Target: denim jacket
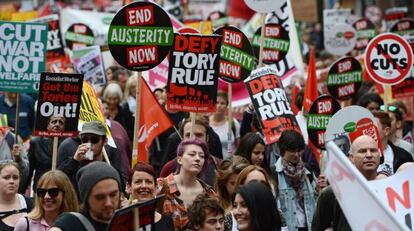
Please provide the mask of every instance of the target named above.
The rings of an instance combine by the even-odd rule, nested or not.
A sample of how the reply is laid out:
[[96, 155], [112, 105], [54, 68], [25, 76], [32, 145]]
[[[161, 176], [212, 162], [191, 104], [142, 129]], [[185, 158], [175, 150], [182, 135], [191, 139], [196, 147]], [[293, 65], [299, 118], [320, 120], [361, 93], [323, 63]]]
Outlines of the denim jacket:
[[[296, 207], [296, 192], [286, 181], [284, 173], [283, 174], [282, 158], [279, 158], [275, 164], [275, 171], [277, 178], [279, 190], [278, 205], [280, 209], [288, 227], [290, 231], [298, 230], [297, 226], [296, 213], [295, 209]], [[316, 186], [316, 180], [312, 173], [305, 168], [306, 178], [304, 182], [304, 209], [306, 218], [306, 222], [308, 230], [311, 231], [311, 225], [316, 203], [314, 194]], [[308, 177], [314, 177], [311, 184]]]

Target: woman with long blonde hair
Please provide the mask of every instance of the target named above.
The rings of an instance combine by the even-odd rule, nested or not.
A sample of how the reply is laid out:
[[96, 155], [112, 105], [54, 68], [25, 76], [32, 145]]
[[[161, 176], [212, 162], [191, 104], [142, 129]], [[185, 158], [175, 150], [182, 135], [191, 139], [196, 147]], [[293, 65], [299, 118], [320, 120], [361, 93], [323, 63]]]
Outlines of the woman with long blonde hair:
[[79, 205], [76, 193], [68, 177], [61, 171], [57, 170], [53, 170], [45, 173], [40, 179], [36, 190], [35, 201], [35, 208], [25, 217], [20, 218], [17, 222], [15, 227], [15, 231], [24, 231], [28, 230], [43, 231], [49, 230], [51, 226], [60, 214], [67, 212], [77, 212], [79, 209]]

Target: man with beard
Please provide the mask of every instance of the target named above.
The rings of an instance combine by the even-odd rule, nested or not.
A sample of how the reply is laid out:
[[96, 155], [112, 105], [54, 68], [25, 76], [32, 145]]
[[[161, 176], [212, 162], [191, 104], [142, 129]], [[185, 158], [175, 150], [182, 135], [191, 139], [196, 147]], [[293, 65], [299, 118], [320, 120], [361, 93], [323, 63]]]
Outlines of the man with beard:
[[120, 204], [121, 187], [119, 174], [115, 169], [106, 163], [98, 161], [89, 164], [81, 168], [76, 175], [78, 189], [82, 205], [81, 213], [66, 213], [60, 216], [55, 222], [50, 230], [51, 231], [65, 231], [74, 230], [78, 231], [101, 230], [106, 230], [114, 211], [119, 208]]

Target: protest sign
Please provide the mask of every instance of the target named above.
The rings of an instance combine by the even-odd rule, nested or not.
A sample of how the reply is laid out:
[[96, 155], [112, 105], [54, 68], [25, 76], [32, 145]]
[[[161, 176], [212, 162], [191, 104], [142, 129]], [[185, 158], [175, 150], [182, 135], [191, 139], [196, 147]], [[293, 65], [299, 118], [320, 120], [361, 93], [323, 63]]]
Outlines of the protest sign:
[[99, 46], [91, 46], [75, 50], [72, 53], [72, 57], [75, 70], [77, 73], [84, 74], [84, 80], [90, 83], [96, 91], [100, 90], [105, 86], [106, 82], [105, 72], [103, 64], [100, 48]]
[[37, 106], [36, 120], [34, 132], [34, 135], [39, 136], [64, 137], [65, 136], [76, 136], [78, 132], [77, 128], [79, 116], [81, 96], [83, 79], [83, 75], [79, 74], [49, 73], [41, 73], [40, 87]]
[[59, 25], [59, 16], [56, 14], [55, 14], [43, 17], [32, 20], [31, 22], [40, 23], [47, 23], [48, 25], [48, 33], [47, 37], [48, 37], [46, 52], [46, 65], [51, 62], [54, 62], [55, 60], [59, 60], [59, 62], [63, 62], [65, 57], [65, 54], [63, 41]]
[[263, 67], [253, 71], [251, 75], [244, 81], [247, 89], [249, 93], [257, 115], [261, 124], [267, 144], [271, 144], [277, 141], [284, 130], [293, 129], [300, 132], [299, 126], [293, 113], [288, 99], [282, 85], [273, 68], [269, 67]]
[[[394, 25], [391, 29], [390, 31], [394, 33], [398, 34], [408, 41], [414, 53], [414, 20], [412, 19], [406, 18], [400, 20], [396, 23]], [[392, 85], [392, 90], [393, 98], [397, 98], [410, 96], [414, 96], [414, 67], [412, 69], [411, 67], [411, 72], [403, 81], [398, 84], [394, 85]], [[414, 65], [414, 61], [413, 64]]]
[[262, 13], [270, 13], [270, 12], [278, 10], [286, 1], [282, 0], [244, 0], [244, 1], [249, 8], [257, 12]]
[[90, 27], [88, 25], [81, 23], [76, 23], [71, 25], [68, 29], [65, 34], [65, 39], [66, 45], [70, 50], [79, 49], [88, 46], [94, 45], [95, 43], [95, 39], [94, 34]]
[[229, 82], [238, 82], [242, 81], [247, 78], [250, 74], [254, 67], [254, 57], [252, 47], [248, 39], [238, 28], [231, 26], [222, 27], [215, 31], [214, 34], [222, 35], [221, 50], [220, 54], [219, 71], [219, 77]]
[[382, 201], [389, 207], [400, 223], [405, 224], [411, 231], [414, 223], [414, 208], [412, 203], [414, 199], [414, 181], [412, 177], [414, 173], [414, 165], [410, 164], [406, 169], [400, 170], [394, 175], [381, 180], [369, 181], [368, 184], [376, 193], [377, 197]]
[[393, 26], [398, 20], [408, 17], [408, 7], [393, 7], [385, 10], [385, 15], [384, 17], [385, 21], [387, 30], [388, 29], [392, 28]]
[[324, 9], [323, 12], [323, 26], [324, 36], [326, 36], [328, 31], [329, 31], [334, 28], [338, 24], [344, 24], [342, 23], [348, 24], [350, 23], [351, 11], [352, 10], [348, 8], [346, 9]]
[[328, 141], [341, 142], [342, 147], [347, 147], [348, 152], [350, 145], [354, 139], [361, 135], [368, 135], [372, 137], [377, 143], [380, 150], [381, 154], [383, 154], [382, 145], [378, 129], [376, 125], [376, 119], [368, 109], [358, 106], [350, 106], [343, 108], [334, 114], [330, 119], [327, 126], [325, 136], [325, 145]]
[[[107, 124], [104, 116], [101, 109], [100, 103], [93, 87], [87, 82], [83, 80], [83, 84], [79, 117], [78, 131], [82, 131], [82, 127], [85, 122], [94, 121], [99, 121], [104, 124]], [[112, 136], [111, 131], [109, 126], [106, 126], [106, 136], [108, 140], [108, 144], [112, 147], [117, 147]]]
[[341, 109], [339, 103], [332, 97], [328, 95], [321, 95], [313, 102], [310, 108], [309, 112], [307, 116], [307, 125], [308, 135], [310, 140], [317, 148], [321, 149], [325, 149], [325, 141], [324, 137], [327, 126], [330, 119], [337, 111]]
[[102, 46], [107, 45], [107, 36], [110, 23], [113, 18], [115, 14], [113, 13], [95, 11], [87, 10], [80, 10], [67, 7], [59, 10], [60, 17], [61, 31], [66, 31], [72, 24], [76, 23], [80, 23], [87, 24], [91, 28], [94, 33], [95, 37], [95, 45], [99, 45]]
[[328, 52], [334, 55], [341, 56], [346, 54], [354, 49], [356, 42], [357, 37], [355, 29], [349, 24], [342, 23], [337, 25], [329, 30], [330, 31], [325, 32], [324, 42], [325, 48]]
[[397, 218], [385, 203], [385, 200], [381, 200], [370, 186], [365, 178], [338, 147], [332, 140], [326, 143], [326, 147], [328, 155], [325, 159], [326, 163], [325, 162], [324, 174], [330, 183], [336, 198], [352, 230], [402, 230], [406, 231], [410, 230], [403, 223], [399, 222]]
[[0, 91], [30, 93], [35, 93], [39, 90], [40, 73], [44, 71], [45, 67], [47, 36], [47, 25], [34, 23], [19, 23], [3, 21], [0, 21]]
[[148, 231], [152, 230], [151, 226], [155, 224], [154, 217], [155, 211], [158, 201], [164, 197], [163, 195], [150, 200], [144, 202], [136, 203], [124, 208], [116, 210], [112, 217], [108, 226], [107, 231], [136, 231], [134, 224], [134, 209], [138, 209], [139, 213], [139, 231], [143, 230]]
[[[289, 50], [290, 45], [289, 34], [284, 28], [284, 27], [279, 24], [271, 23], [267, 23], [265, 26], [263, 46], [263, 63], [268, 64], [276, 63], [284, 59], [287, 54]], [[256, 58], [259, 59], [260, 49], [260, 44], [261, 28], [259, 28], [254, 35], [252, 40], [252, 44]]]
[[413, 53], [410, 44], [403, 38], [397, 34], [389, 33], [383, 33], [371, 40], [367, 47], [365, 54], [365, 66], [368, 74], [373, 80], [380, 84], [394, 85], [404, 80], [404, 78], [408, 76], [413, 65]]
[[331, 65], [326, 82], [327, 87], [330, 94], [336, 99], [341, 100], [345, 100], [349, 99], [357, 93], [362, 83], [363, 79], [363, 73], [361, 65], [355, 58], [351, 57], [343, 57], [338, 60], [333, 64]]
[[357, 39], [355, 46], [355, 49], [360, 50], [364, 50], [368, 44], [371, 39], [376, 36], [376, 31], [375, 26], [370, 20], [366, 18], [362, 18], [354, 22], [353, 26], [356, 31], [356, 35]]
[[0, 128], [7, 128], [8, 126], [7, 114], [0, 114]]
[[405, 18], [396, 22], [392, 28], [391, 27], [390, 32], [395, 33], [401, 36], [405, 39], [406, 39], [409, 44], [410, 44], [412, 49], [414, 49], [414, 20], [410, 18]]
[[209, 36], [205, 36], [190, 34], [176, 34], [172, 52], [170, 53], [167, 92], [167, 109], [191, 112], [214, 112], [216, 109], [216, 102], [220, 55], [221, 40], [221, 36], [213, 35]]
[[111, 54], [118, 63], [129, 70], [138, 71], [143, 71], [151, 69], [161, 63], [167, 55], [171, 48], [174, 38], [173, 30], [170, 18], [166, 12], [156, 4], [149, 2], [134, 2], [125, 6], [116, 14], [111, 23], [108, 34], [108, 43]]

